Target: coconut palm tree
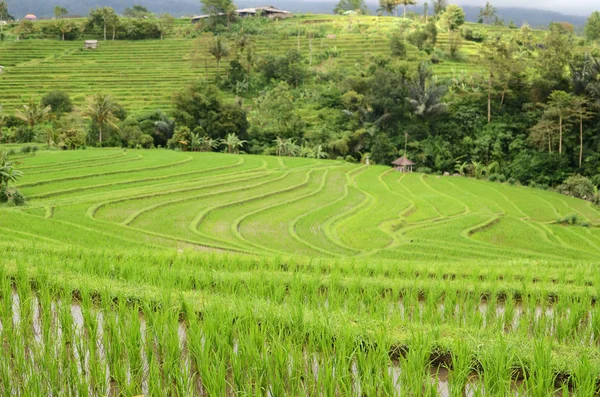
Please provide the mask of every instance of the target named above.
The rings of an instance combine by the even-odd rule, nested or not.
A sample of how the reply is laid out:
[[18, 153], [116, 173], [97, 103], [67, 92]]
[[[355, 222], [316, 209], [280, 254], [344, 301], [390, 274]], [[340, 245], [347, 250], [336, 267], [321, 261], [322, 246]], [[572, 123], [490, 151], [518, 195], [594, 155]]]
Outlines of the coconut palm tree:
[[[403, 17], [406, 18], [406, 7], [409, 5], [416, 5], [418, 1], [414, 0], [395, 0], [396, 4], [399, 5], [403, 5]], [[397, 10], [396, 8], [396, 12], [397, 14]]]
[[480, 12], [478, 16], [488, 24], [497, 16], [496, 12], [497, 12], [496, 8], [491, 5], [489, 1], [487, 1], [485, 7], [480, 9]]
[[409, 96], [405, 99], [413, 109], [413, 113], [416, 117], [420, 118], [426, 122], [431, 118], [437, 115], [445, 113], [449, 106], [441, 100], [447, 91], [447, 86], [439, 83], [434, 79], [431, 70], [426, 63], [423, 62], [418, 65], [418, 76], [410, 82], [408, 86], [408, 92]]
[[220, 76], [220, 65], [222, 58], [227, 57], [230, 53], [230, 48], [226, 41], [221, 36], [217, 36], [212, 44], [209, 48], [210, 54], [214, 56], [217, 62], [217, 78], [221, 77]]
[[397, 3], [396, 5], [395, 0], [380, 0], [379, 3], [379, 7], [377, 10], [378, 14], [381, 15], [386, 12], [388, 15], [392, 15], [397, 8]]
[[89, 117], [99, 125], [99, 142], [102, 146], [103, 130], [105, 125], [109, 125], [118, 128], [116, 124], [118, 120], [114, 113], [118, 110], [116, 103], [112, 101], [111, 96], [103, 93], [97, 93], [96, 95], [89, 99], [88, 108], [84, 115]]
[[31, 98], [29, 104], [23, 105], [23, 110], [18, 110], [15, 112], [15, 116], [20, 119], [24, 121], [28, 125], [29, 129], [32, 135], [36, 125], [43, 122], [48, 119], [51, 108], [50, 106], [44, 107], [33, 98]]
[[240, 148], [248, 141], [242, 140], [240, 140], [238, 136], [236, 134], [232, 133], [227, 135], [226, 139], [222, 139], [221, 142], [222, 145], [226, 146], [227, 152], [227, 153], [234, 154], [238, 154]]

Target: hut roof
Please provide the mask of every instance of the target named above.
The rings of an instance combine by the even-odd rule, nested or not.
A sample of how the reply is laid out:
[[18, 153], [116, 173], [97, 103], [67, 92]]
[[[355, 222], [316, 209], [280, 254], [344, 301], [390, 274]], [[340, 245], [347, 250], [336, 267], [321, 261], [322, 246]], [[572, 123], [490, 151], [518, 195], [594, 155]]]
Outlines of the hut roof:
[[415, 165], [415, 163], [414, 163], [404, 156], [403, 156], [392, 162], [393, 165], [402, 166]]
[[35, 15], [31, 14], [27, 14], [24, 18], [24, 19], [31, 20], [35, 20], [38, 18]]

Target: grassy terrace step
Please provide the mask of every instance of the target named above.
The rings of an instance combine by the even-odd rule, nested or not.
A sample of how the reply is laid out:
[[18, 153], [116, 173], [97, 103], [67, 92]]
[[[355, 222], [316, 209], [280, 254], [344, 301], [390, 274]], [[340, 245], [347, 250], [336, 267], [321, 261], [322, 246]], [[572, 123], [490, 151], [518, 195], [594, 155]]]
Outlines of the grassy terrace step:
[[[511, 258], [515, 253], [528, 259], [557, 260], [562, 259], [596, 261], [600, 256], [600, 232], [594, 225], [600, 223], [600, 211], [585, 202], [551, 192], [460, 178], [397, 173], [385, 167], [340, 166], [339, 162], [275, 157], [235, 156], [212, 153], [185, 153], [156, 150], [150, 151], [89, 150], [78, 152], [42, 152], [18, 159], [26, 174], [18, 186], [36, 208], [35, 214], [67, 222], [69, 218], [78, 219], [92, 230], [96, 221], [106, 233], [112, 223], [123, 224], [154, 237], [168, 248], [183, 243], [202, 246], [209, 245], [253, 252], [262, 250], [304, 255], [365, 256], [409, 260], [422, 256], [441, 261], [456, 261], [464, 254], [487, 260]], [[590, 227], [554, 225], [553, 220], [573, 213], [592, 223]], [[31, 232], [25, 222], [21, 227], [13, 223], [11, 229]], [[268, 246], [263, 245], [273, 235], [279, 235], [279, 240]], [[126, 230], [129, 237], [133, 230], [118, 228], [114, 230]]]

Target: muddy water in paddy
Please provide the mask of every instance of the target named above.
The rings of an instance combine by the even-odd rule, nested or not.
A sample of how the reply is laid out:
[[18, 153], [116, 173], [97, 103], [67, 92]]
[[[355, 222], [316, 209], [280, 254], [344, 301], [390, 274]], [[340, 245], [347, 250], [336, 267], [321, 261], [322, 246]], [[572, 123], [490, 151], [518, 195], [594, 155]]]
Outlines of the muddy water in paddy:
[[[111, 395], [118, 395], [119, 391], [112, 382], [104, 344], [104, 312], [100, 310], [93, 310], [93, 318], [97, 325], [96, 343], [98, 358], [106, 369], [106, 386]], [[430, 369], [430, 382], [437, 395], [443, 397], [450, 397], [452, 372], [445, 367], [439, 366]], [[42, 344], [44, 340], [41, 307], [37, 296], [33, 296], [30, 307], [32, 311], [31, 315], [32, 329], [35, 343]], [[73, 302], [69, 304], [68, 314], [72, 320], [73, 332], [76, 338], [85, 338], [85, 317], [82, 307], [79, 303]], [[187, 344], [188, 337], [185, 324], [180, 322], [178, 328], [179, 348], [181, 352], [181, 365], [191, 369], [191, 358], [187, 349]], [[63, 332], [60, 317], [65, 315], [65, 303], [59, 300], [51, 303], [51, 313], [52, 323], [56, 330], [56, 338], [62, 338]], [[79, 373], [83, 376], [90, 373], [90, 351], [81, 352], [77, 347], [73, 347], [73, 354], [76, 359]], [[470, 376], [464, 392], [465, 397], [485, 395], [481, 379], [475, 373]], [[20, 327], [22, 319], [21, 307], [22, 303], [18, 294], [13, 291], [12, 298], [12, 319], [15, 327]], [[400, 381], [402, 374], [402, 368], [397, 362], [388, 367], [388, 371], [396, 387], [396, 396], [403, 396]], [[312, 367], [313, 376], [317, 382], [320, 370], [320, 359], [318, 354], [304, 352], [305, 362]], [[140, 352], [144, 372], [142, 390], [147, 395], [149, 391], [149, 367], [146, 351], [142, 348]], [[144, 346], [148, 337], [147, 324], [144, 317], [139, 314], [140, 326], [139, 332]], [[513, 381], [512, 386], [512, 396], [524, 396], [523, 385], [520, 381]], [[547, 316], [552, 317], [554, 313], [552, 308], [537, 307], [535, 317]], [[513, 327], [517, 327], [523, 311], [523, 307], [517, 306], [514, 309]], [[476, 308], [483, 316], [485, 325], [486, 314], [490, 310], [490, 306], [482, 301]], [[495, 316], [503, 316], [506, 308], [501, 304], [494, 304]], [[400, 310], [407, 316], [417, 314], [411, 312], [410, 307], [405, 308], [404, 303], [400, 301]], [[420, 301], [417, 309], [418, 315], [422, 316], [425, 309], [425, 301]], [[354, 387], [357, 395], [361, 395], [361, 386], [359, 381], [354, 381]], [[352, 372], [358, 380], [358, 364], [352, 363]], [[238, 355], [238, 342], [233, 342], [233, 354]], [[197, 392], [202, 393], [202, 384], [198, 379]], [[440, 303], [438, 309], [443, 312], [446, 308]], [[0, 334], [4, 332], [3, 325], [0, 321]], [[115, 317], [117, 322], [121, 321], [116, 313], [112, 313]], [[454, 311], [461, 310], [457, 304]], [[132, 375], [128, 370], [128, 381]], [[273, 394], [268, 390], [269, 396]], [[203, 337], [202, 346], [205, 341]]]

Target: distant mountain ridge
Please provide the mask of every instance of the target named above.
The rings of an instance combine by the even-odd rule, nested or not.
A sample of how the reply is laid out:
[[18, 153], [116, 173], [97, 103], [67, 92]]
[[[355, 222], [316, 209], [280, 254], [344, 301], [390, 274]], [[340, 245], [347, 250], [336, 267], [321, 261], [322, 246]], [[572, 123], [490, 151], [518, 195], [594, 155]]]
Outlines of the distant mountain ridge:
[[[20, 18], [29, 13], [42, 17], [52, 16], [54, 5], [61, 5], [67, 8], [72, 14], [87, 15], [90, 9], [99, 6], [109, 6], [120, 12], [134, 4], [142, 4], [152, 11], [158, 13], [169, 12], [175, 16], [201, 14], [201, 5], [199, 0], [56, 0], [51, 2], [40, 0], [8, 0], [9, 10], [15, 17]], [[507, 23], [512, 19], [518, 26], [525, 22], [534, 27], [546, 26], [552, 22], [567, 22], [579, 27], [584, 26], [587, 18], [583, 16], [569, 15], [547, 10], [512, 7], [497, 7], [499, 17]], [[314, 1], [266, 0], [239, 0], [235, 3], [240, 7], [250, 7], [266, 3], [295, 12], [332, 13], [336, 0]], [[468, 21], [476, 22], [480, 8], [477, 6], [468, 6], [463, 6]], [[422, 4], [409, 8], [410, 11], [423, 12]], [[375, 13], [377, 8], [376, 4], [368, 1], [370, 12]]]

